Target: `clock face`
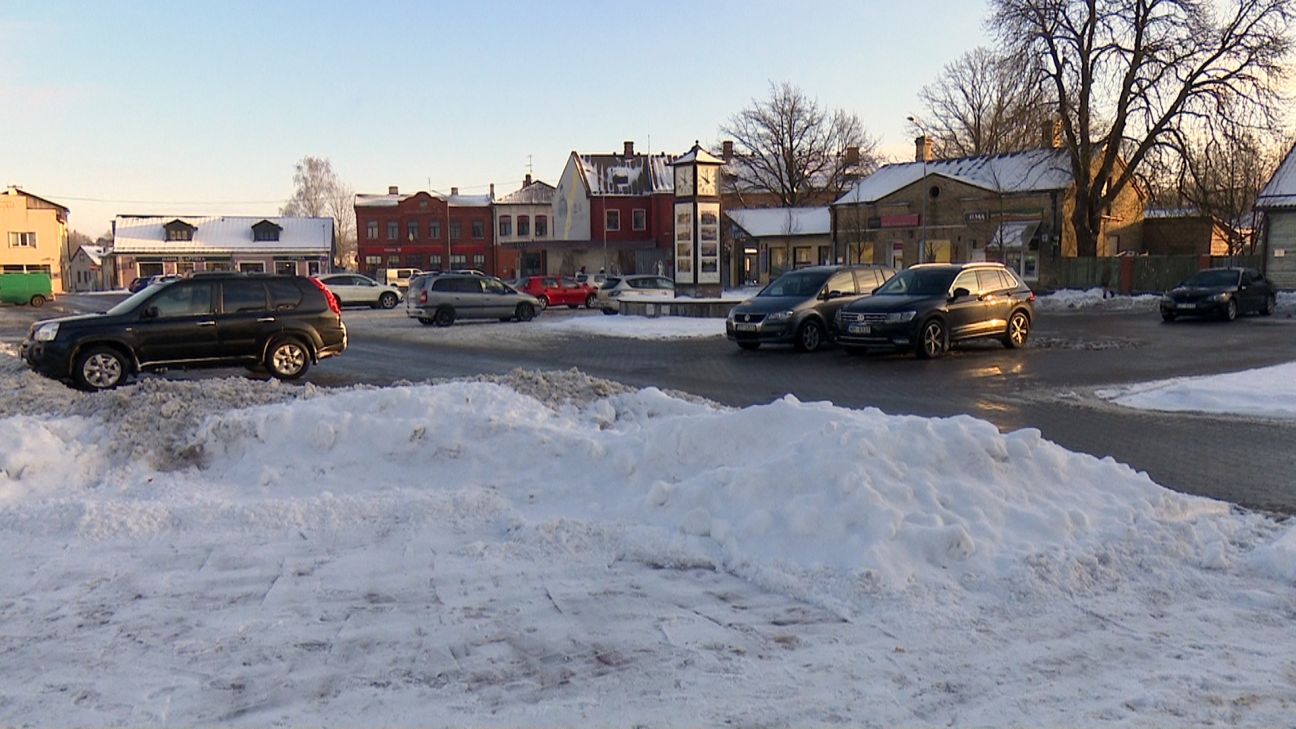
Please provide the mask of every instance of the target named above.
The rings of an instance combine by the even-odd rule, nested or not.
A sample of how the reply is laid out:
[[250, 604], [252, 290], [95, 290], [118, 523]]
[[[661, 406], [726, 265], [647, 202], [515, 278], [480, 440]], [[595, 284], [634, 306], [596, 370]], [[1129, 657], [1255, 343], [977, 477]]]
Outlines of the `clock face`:
[[685, 197], [693, 195], [693, 169], [691, 166], [675, 168], [675, 195], [679, 197]]
[[716, 169], [708, 167], [700, 167], [698, 170], [698, 178], [697, 193], [700, 195], [716, 195]]

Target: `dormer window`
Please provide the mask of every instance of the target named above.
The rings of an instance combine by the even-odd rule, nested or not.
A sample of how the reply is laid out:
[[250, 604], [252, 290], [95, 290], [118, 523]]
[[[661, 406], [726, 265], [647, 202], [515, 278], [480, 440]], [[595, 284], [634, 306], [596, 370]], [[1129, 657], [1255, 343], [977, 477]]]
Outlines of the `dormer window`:
[[194, 232], [197, 228], [179, 219], [176, 219], [164, 225], [167, 241], [192, 241]]
[[252, 226], [254, 241], [261, 242], [276, 242], [280, 240], [280, 235], [282, 227], [268, 220], [262, 220]]

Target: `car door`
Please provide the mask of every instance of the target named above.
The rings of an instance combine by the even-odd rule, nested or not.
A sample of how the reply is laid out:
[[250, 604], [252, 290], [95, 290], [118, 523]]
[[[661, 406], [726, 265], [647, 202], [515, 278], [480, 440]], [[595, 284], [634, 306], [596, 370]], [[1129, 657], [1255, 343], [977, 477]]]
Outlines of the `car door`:
[[[950, 287], [949, 301], [947, 305], [947, 323], [951, 339], [961, 339], [976, 335], [983, 325], [985, 307], [980, 298], [980, 285], [976, 271], [968, 270], [960, 273]], [[956, 297], [954, 292], [961, 289], [966, 290]]]
[[1252, 269], [1243, 269], [1241, 276], [1241, 284], [1239, 289], [1240, 301], [1240, 312], [1253, 311], [1259, 311], [1264, 308], [1268, 293], [1258, 272]]
[[181, 281], [169, 285], [162, 289], [140, 308], [140, 320], [130, 329], [137, 342], [136, 354], [142, 364], [187, 361], [210, 360], [216, 356], [218, 342], [214, 312], [213, 283], [198, 281]]
[[825, 283], [820, 293], [821, 298], [814, 307], [824, 318], [825, 323], [834, 321], [837, 311], [843, 306], [859, 298], [859, 293], [853, 272], [849, 270], [834, 272]]
[[456, 307], [459, 318], [481, 318], [500, 315], [490, 313], [498, 309], [499, 302], [488, 299], [484, 291], [481, 278], [472, 276], [464, 276], [456, 279]]
[[997, 269], [984, 269], [976, 271], [984, 307], [983, 322], [977, 329], [982, 333], [1001, 333], [1007, 330], [1007, 319], [1013, 304], [1012, 288]]
[[228, 279], [220, 283], [220, 309], [217, 315], [217, 333], [221, 357], [231, 359], [256, 359], [260, 357], [259, 344], [265, 340], [277, 325], [276, 318], [268, 305], [266, 287], [262, 281], [254, 279]]
[[346, 274], [339, 274], [320, 278], [320, 280], [334, 295], [337, 298], [344, 303], [350, 304], [357, 303], [357, 287], [355, 286], [353, 276]]
[[516, 305], [516, 297], [512, 296], [506, 286], [499, 280], [492, 278], [477, 278], [483, 289], [483, 306], [485, 310], [484, 316], [501, 318], [513, 315]]

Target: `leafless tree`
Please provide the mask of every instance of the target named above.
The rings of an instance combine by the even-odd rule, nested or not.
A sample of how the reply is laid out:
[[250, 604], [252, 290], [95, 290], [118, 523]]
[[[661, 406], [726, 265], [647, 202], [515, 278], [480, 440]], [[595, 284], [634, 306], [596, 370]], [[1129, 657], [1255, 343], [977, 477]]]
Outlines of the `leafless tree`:
[[[739, 194], [754, 193], [770, 197], [781, 206], [792, 207], [809, 203], [825, 204], [839, 196], [858, 173], [871, 171], [878, 166], [877, 139], [869, 135], [857, 115], [841, 110], [826, 109], [796, 86], [786, 83], [771, 84], [769, 97], [763, 100], [754, 99], [749, 107], [736, 114], [720, 128], [721, 134], [734, 141], [738, 162], [727, 167], [727, 190]], [[859, 162], [848, 160], [848, 148], [859, 148]]]
[[356, 238], [353, 189], [337, 176], [327, 158], [305, 156], [296, 164], [293, 178], [294, 194], [279, 212], [283, 215], [292, 215], [333, 218], [336, 241], [335, 263], [349, 268], [355, 262]]
[[1136, 179], [1142, 165], [1187, 122], [1244, 108], [1276, 121], [1280, 110], [1280, 87], [1291, 46], [1289, 34], [1294, 0], [992, 0], [991, 24], [1007, 53], [1037, 59], [1053, 94], [1076, 186], [1073, 220], [1081, 256], [1096, 255], [1103, 217], [1119, 194]]
[[922, 128], [913, 123], [909, 129], [916, 134], [926, 133], [931, 137], [936, 155], [945, 158], [999, 154], [1038, 147], [1041, 140], [1041, 124], [1051, 113], [1051, 102], [1038, 61], [1033, 56], [997, 53], [985, 47], [977, 47], [945, 66], [940, 76], [919, 92], [919, 99], [924, 109]]

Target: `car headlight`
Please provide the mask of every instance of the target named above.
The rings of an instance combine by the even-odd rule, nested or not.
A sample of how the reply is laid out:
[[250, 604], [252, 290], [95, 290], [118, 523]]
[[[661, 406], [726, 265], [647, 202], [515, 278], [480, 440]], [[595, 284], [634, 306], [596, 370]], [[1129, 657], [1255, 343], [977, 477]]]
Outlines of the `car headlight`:
[[892, 312], [887, 314], [886, 318], [886, 322], [891, 323], [902, 323], [911, 321], [916, 316], [917, 312], [913, 310], [908, 311]]
[[1211, 301], [1226, 302], [1230, 297], [1230, 293], [1226, 292], [1221, 293], [1211, 297]]
[[56, 337], [59, 330], [59, 323], [48, 323], [40, 326], [36, 329], [34, 336], [35, 341], [44, 342], [53, 341]]
[[794, 312], [791, 310], [785, 310], [772, 313], [766, 317], [766, 321], [775, 322], [788, 320], [794, 316]]

